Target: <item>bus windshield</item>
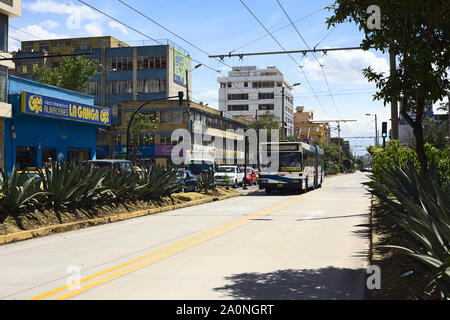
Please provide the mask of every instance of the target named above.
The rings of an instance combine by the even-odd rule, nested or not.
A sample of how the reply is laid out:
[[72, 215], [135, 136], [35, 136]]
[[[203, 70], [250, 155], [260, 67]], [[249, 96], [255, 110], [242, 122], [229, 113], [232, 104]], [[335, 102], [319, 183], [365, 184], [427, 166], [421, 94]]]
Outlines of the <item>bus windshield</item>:
[[290, 167], [301, 168], [301, 153], [299, 152], [280, 152], [279, 154], [279, 158], [280, 168], [285, 167]]
[[206, 172], [213, 171], [213, 166], [212, 162], [207, 162], [203, 161], [200, 163], [195, 163], [193, 160], [189, 165], [189, 170], [194, 174], [201, 174]]

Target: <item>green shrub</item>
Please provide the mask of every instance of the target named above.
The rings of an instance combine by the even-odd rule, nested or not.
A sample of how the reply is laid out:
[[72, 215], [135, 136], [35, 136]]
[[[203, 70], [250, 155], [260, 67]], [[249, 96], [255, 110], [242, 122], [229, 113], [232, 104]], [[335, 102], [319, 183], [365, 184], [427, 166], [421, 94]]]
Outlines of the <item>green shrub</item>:
[[211, 191], [215, 191], [216, 189], [216, 178], [213, 171], [201, 174], [197, 181], [197, 184], [199, 191], [203, 191], [206, 193], [211, 190]]
[[445, 299], [450, 298], [450, 191], [449, 177], [445, 177], [444, 188], [439, 182], [440, 174], [436, 165], [432, 162], [424, 177], [419, 175], [414, 163], [407, 161], [401, 165], [394, 160], [393, 166], [381, 166], [377, 168], [377, 175], [371, 176], [371, 182], [365, 183], [369, 188], [370, 192], [380, 199], [382, 206], [388, 213], [380, 216], [381, 223], [388, 225], [396, 225], [402, 230], [401, 237], [392, 238], [393, 245], [388, 247], [413, 258], [426, 266], [428, 273], [428, 278], [424, 288], [424, 294], [431, 292], [438, 293], [440, 298]]
[[7, 172], [0, 169], [2, 178], [0, 193], [0, 213], [7, 215], [17, 216], [22, 212], [36, 207], [42, 200], [46, 193], [41, 191], [39, 187], [40, 183], [38, 177], [30, 177], [24, 173], [18, 173], [14, 166], [10, 177]]
[[[394, 168], [396, 163], [402, 168], [406, 168], [406, 166], [412, 166], [419, 172], [420, 166], [416, 152], [412, 149], [400, 146], [397, 140], [387, 142], [385, 149], [381, 148], [371, 147], [369, 151], [373, 155], [372, 166], [373, 174], [381, 179], [382, 172], [382, 168]], [[425, 150], [428, 160], [428, 167], [433, 161], [436, 165], [439, 176], [439, 180], [442, 184], [446, 184], [446, 178], [450, 176], [450, 154], [449, 150], [440, 150], [427, 143], [425, 146]]]

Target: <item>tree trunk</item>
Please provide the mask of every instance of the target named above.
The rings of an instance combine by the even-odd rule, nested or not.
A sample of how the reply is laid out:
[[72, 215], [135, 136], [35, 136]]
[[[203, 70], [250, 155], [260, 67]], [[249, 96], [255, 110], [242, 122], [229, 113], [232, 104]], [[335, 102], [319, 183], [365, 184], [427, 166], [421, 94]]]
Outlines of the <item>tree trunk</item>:
[[425, 153], [424, 143], [423, 132], [422, 122], [417, 120], [415, 122], [414, 133], [416, 141], [416, 151], [420, 165], [420, 173], [423, 177], [428, 170], [427, 161], [427, 157]]
[[427, 158], [425, 153], [423, 132], [422, 121], [425, 102], [422, 98], [417, 102], [416, 111], [416, 118], [414, 121], [407, 113], [407, 106], [408, 100], [403, 96], [402, 102], [402, 106], [400, 112], [405, 119], [413, 129], [414, 134], [416, 142], [416, 151], [418, 159], [420, 166], [420, 173], [423, 177], [428, 170], [427, 163]]

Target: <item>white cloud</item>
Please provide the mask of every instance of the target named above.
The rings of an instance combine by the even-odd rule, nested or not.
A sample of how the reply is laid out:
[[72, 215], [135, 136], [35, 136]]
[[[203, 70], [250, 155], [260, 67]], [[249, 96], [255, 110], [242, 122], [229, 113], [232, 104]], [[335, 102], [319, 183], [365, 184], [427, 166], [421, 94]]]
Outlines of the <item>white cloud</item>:
[[[326, 56], [318, 57], [319, 62], [324, 65], [324, 69], [329, 82], [338, 83], [347, 83], [367, 84], [368, 80], [362, 75], [362, 69], [366, 68], [370, 66], [377, 72], [389, 72], [389, 66], [386, 59], [377, 57], [372, 52], [359, 50], [353, 50], [349, 51], [339, 51], [329, 52]], [[323, 80], [323, 74], [319, 65], [315, 59], [313, 57], [309, 58], [306, 58], [299, 63], [304, 66], [304, 71], [307, 73], [311, 80]]]
[[68, 36], [64, 34], [53, 33], [49, 31], [41, 25], [33, 24], [34, 25], [29, 25], [25, 27], [18, 29], [25, 32], [21, 32], [16, 30], [11, 30], [10, 35], [12, 37], [19, 39], [23, 41], [32, 40], [38, 40], [38, 38], [43, 39], [52, 39], [67, 38]]
[[52, 20], [44, 20], [46, 21], [42, 21], [39, 25], [44, 28], [49, 29], [53, 29], [59, 26], [60, 25], [59, 22]]
[[23, 8], [32, 12], [37, 13], [49, 13], [69, 15], [66, 21], [67, 28], [71, 30], [76, 29], [80, 29], [82, 20], [98, 20], [103, 17], [88, 7], [84, 5], [76, 5], [71, 2], [66, 2], [50, 0], [37, 0], [32, 3], [23, 3]]
[[193, 93], [193, 100], [198, 103], [198, 102], [202, 102], [206, 105], [207, 104], [209, 105], [207, 106], [215, 109], [218, 109], [218, 90], [216, 89], [214, 90], [209, 90], [198, 93]]
[[92, 22], [83, 26], [83, 29], [91, 36], [103, 36], [103, 31], [101, 25], [97, 22]]
[[128, 34], [128, 30], [122, 25], [115, 21], [110, 21], [108, 24], [110, 28], [114, 30], [114, 29], [118, 29], [120, 31], [124, 34]]

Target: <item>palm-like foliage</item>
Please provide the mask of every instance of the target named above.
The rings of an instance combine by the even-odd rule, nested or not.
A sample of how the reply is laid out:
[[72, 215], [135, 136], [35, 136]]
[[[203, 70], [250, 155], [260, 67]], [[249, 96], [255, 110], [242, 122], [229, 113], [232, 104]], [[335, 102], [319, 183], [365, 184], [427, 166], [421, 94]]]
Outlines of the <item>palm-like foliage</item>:
[[18, 215], [26, 209], [30, 209], [39, 204], [46, 192], [42, 192], [39, 188], [40, 183], [36, 177], [30, 177], [26, 174], [17, 172], [16, 168], [13, 169], [10, 177], [7, 172], [0, 169], [2, 178], [2, 182], [0, 190], [0, 213], [15, 215]]
[[378, 197], [390, 214], [385, 216], [386, 220], [393, 222], [403, 230], [407, 236], [401, 239], [394, 239], [394, 245], [388, 246], [426, 265], [430, 273], [432, 279], [424, 289], [434, 288], [442, 298], [449, 298], [450, 286], [450, 270], [449, 266], [450, 256], [450, 185], [447, 178], [444, 189], [440, 184], [438, 171], [432, 162], [427, 174], [423, 177], [419, 175], [413, 165], [410, 163], [405, 166], [394, 165], [394, 168], [388, 167], [380, 168], [379, 176], [372, 176], [370, 182], [366, 183], [372, 193]]
[[74, 164], [64, 163], [60, 166], [52, 164], [51, 168], [48, 168], [38, 171], [43, 185], [43, 190], [47, 192], [47, 202], [57, 211], [64, 208], [72, 207], [78, 207], [84, 204], [85, 206], [99, 200], [110, 191], [107, 186], [102, 185], [102, 182], [105, 178], [105, 169], [95, 169], [88, 166], [82, 166]]
[[136, 188], [136, 192], [141, 199], [146, 200], [151, 200], [165, 196], [169, 196], [179, 190], [179, 180], [177, 176], [177, 172], [176, 168], [166, 168], [159, 166], [154, 166], [150, 169], [144, 170], [143, 179], [142, 177], [141, 182]]
[[213, 171], [201, 174], [197, 181], [197, 184], [199, 191], [209, 192], [207, 191], [211, 190], [216, 190], [216, 178]]

